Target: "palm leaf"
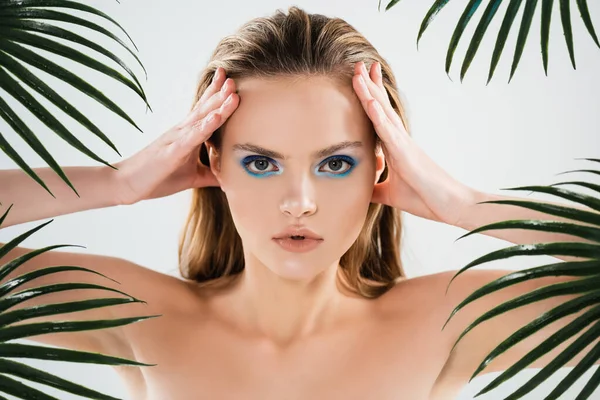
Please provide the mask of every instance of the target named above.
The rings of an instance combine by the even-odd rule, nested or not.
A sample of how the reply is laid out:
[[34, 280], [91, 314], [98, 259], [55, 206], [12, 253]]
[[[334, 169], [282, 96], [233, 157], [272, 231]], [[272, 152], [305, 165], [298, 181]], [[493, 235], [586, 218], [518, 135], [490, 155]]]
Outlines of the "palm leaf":
[[[26, 379], [28, 381], [47, 386], [90, 399], [114, 400], [115, 398], [16, 361], [9, 358], [24, 358], [110, 365], [152, 366], [157, 364], [148, 364], [103, 354], [23, 344], [10, 343], [11, 340], [25, 339], [34, 336], [59, 332], [74, 332], [104, 329], [121, 326], [160, 316], [154, 315], [104, 320], [28, 322], [36, 317], [57, 315], [128, 303], [146, 303], [119, 290], [95, 284], [75, 282], [61, 283], [35, 287], [15, 292], [18, 287], [41, 277], [66, 271], [78, 271], [99, 275], [107, 279], [113, 280], [91, 269], [75, 266], [54, 266], [34, 270], [11, 279], [0, 284], [0, 393], [11, 395], [21, 399], [55, 399], [40, 390], [33, 388], [22, 382], [12, 379], [8, 375]], [[32, 298], [62, 291], [81, 289], [97, 289], [119, 293], [128, 297], [112, 297], [26, 307], [10, 310], [15, 306]], [[0, 266], [0, 280], [4, 280], [10, 273], [16, 270], [26, 262], [48, 251], [72, 245], [54, 245], [31, 251]], [[0, 258], [5, 256], [18, 245], [51, 222], [41, 224], [14, 238], [0, 248]], [[12, 204], [0, 218], [0, 228], [11, 209]], [[22, 321], [27, 323], [15, 324]]]
[[549, 32], [551, 23], [552, 9], [553, 3], [554, 5], [554, 0], [542, 0], [541, 15], [541, 38], [542, 54], [544, 70], [547, 76], [548, 52]]
[[[475, 395], [477, 396], [491, 390], [520, 372], [534, 361], [538, 359], [554, 348], [582, 330], [600, 317], [600, 306], [596, 306], [580, 316], [545, 340], [537, 347], [524, 356], [520, 360], [497, 377], [479, 392]], [[594, 327], [583, 334], [529, 381], [513, 394], [506, 398], [514, 399], [519, 398], [526, 393], [523, 389], [528, 388], [527, 393], [533, 387], [538, 385], [549, 377], [548, 372], [550, 371], [554, 372], [568, 361], [598, 337], [600, 324], [596, 323]], [[520, 395], [515, 398], [514, 394]], [[575, 383], [571, 382], [569, 386]]]
[[[23, 170], [39, 184], [46, 190], [51, 193], [49, 189], [40, 177], [36, 174], [34, 170], [30, 168], [20, 155], [14, 149], [4, 137], [0, 131], [0, 149], [6, 154]], [[5, 103], [4, 103], [0, 97], [0, 113], [2, 112], [2, 108]], [[74, 187], [69, 183], [68, 181], [69, 187]]]
[[574, 49], [573, 38], [571, 23], [570, 0], [560, 0], [560, 5], [561, 21], [563, 28], [564, 35], [573, 69], [576, 69], [576, 65]]
[[[70, 145], [93, 159], [110, 167], [115, 168], [88, 148], [55, 117], [21, 86], [20, 81], [35, 90], [95, 135], [120, 155], [116, 147], [102, 130], [75, 107], [24, 65], [28, 64], [43, 70], [86, 94], [141, 131], [128, 114], [93, 85], [66, 69], [24, 46], [23, 44], [48, 51], [97, 71], [116, 80], [136, 93], [150, 109], [144, 90], [132, 70], [114, 54], [82, 36], [63, 28], [44, 22], [35, 21], [40, 19], [66, 22], [101, 33], [126, 48], [141, 66], [140, 60], [125, 42], [107, 29], [86, 19], [44, 7], [59, 8], [82, 11], [105, 18], [126, 33], [116, 21], [101, 11], [75, 1], [61, 0], [5, 0], [0, 3], [0, 17], [2, 21], [0, 28], [0, 87], [22, 104], [35, 116]], [[0, 96], [0, 117], [8, 122], [11, 127], [77, 195], [77, 192], [59, 165], [23, 121]], [[0, 149], [47, 191], [53, 195], [42, 180], [8, 142], [5, 134], [0, 136]], [[97, 59], [47, 37], [54, 36], [86, 47], [111, 59], [124, 69], [130, 78]], [[15, 77], [8, 75], [9, 70]]]
[[[480, 46], [481, 41], [502, 4], [504, 0], [489, 0], [472, 37], [461, 67], [460, 79], [463, 80]], [[497, 37], [490, 65], [487, 83], [491, 81], [504, 48], [512, 26], [523, 0], [510, 0], [500, 28]], [[510, 73], [509, 82], [513, 78], [522, 55], [538, 4], [538, 0], [525, 0], [525, 6], [518, 34]], [[469, 0], [459, 20], [449, 43], [446, 59], [445, 70], [448, 75], [457, 48], [464, 32], [475, 13], [481, 4], [481, 0]], [[551, 25], [554, 0], [541, 0], [540, 27], [541, 38], [540, 42], [544, 71], [547, 76], [549, 59], [548, 48], [550, 40], [549, 34]], [[576, 68], [571, 19], [571, 7], [570, 0], [559, 0], [561, 23], [572, 66]], [[417, 37], [417, 49], [423, 34], [439, 13], [449, 2], [449, 0], [435, 0], [423, 19]], [[581, 18], [589, 34], [600, 49], [600, 44], [589, 11], [587, 0], [573, 0], [577, 5]], [[400, 1], [391, 1], [386, 8], [386, 12]]]
[[596, 292], [592, 292], [575, 299], [556, 307], [540, 316], [524, 327], [518, 330], [489, 353], [473, 374], [470, 381], [477, 375], [496, 357], [526, 338], [537, 332], [541, 329], [566, 316], [577, 312], [591, 305], [600, 303], [600, 293]]
[[523, 306], [553, 297], [568, 295], [579, 293], [586, 293], [595, 289], [600, 285], [600, 276], [596, 275], [592, 275], [591, 277], [574, 281], [569, 281], [551, 285], [537, 289], [513, 299], [507, 301], [495, 307], [478, 318], [473, 322], [464, 330], [456, 341], [451, 350], [453, 350], [463, 337], [470, 331], [481, 323], [494, 317]]
[[520, 61], [528, 36], [537, 4], [537, 0], [526, 0], [526, 2], [519, 30], [515, 50], [513, 57], [513, 61], [511, 66], [511, 70], [509, 79], [509, 83], [512, 79]]
[[581, 262], [577, 261], [553, 263], [521, 271], [514, 272], [497, 279], [485, 285], [474, 292], [453, 309], [450, 316], [442, 329], [443, 329], [453, 316], [461, 309], [470, 303], [484, 296], [515, 284], [540, 277], [553, 276], [587, 276], [596, 273], [600, 267], [600, 261], [595, 260]]
[[47, 385], [73, 394], [80, 394], [89, 398], [111, 400], [115, 400], [115, 398], [87, 388], [81, 385], [76, 384], [51, 374], [18, 362], [13, 361], [6, 359], [0, 360], [0, 373], [14, 375], [26, 379], [35, 378], [35, 381], [42, 382]]
[[103, 298], [99, 299], [86, 300], [66, 303], [57, 303], [23, 308], [16, 310], [6, 312], [0, 315], [0, 328], [9, 324], [37, 317], [92, 309], [121, 304], [132, 303], [145, 303], [144, 301], [132, 298]]
[[[75, 189], [64, 173], [59, 165], [45, 148], [36, 136], [0, 96], [0, 115], [17, 133], [49, 166], [77, 193]], [[27, 172], [31, 172], [30, 174], [36, 181], [41, 182], [42, 186], [54, 197], [43, 181], [28, 166], [23, 169]], [[8, 154], [14, 160], [24, 162], [20, 156], [11, 148], [12, 152]], [[7, 146], [10, 146], [7, 141]]]
[[69, 362], [98, 364], [109, 365], [154, 366], [158, 364], [147, 364], [121, 358], [104, 355], [99, 353], [95, 353], [65, 349], [53, 348], [43, 346], [12, 343], [0, 343], [0, 359], [4, 357], [9, 358], [26, 358], [44, 360], [49, 360]]
[[485, 231], [503, 229], [525, 229], [542, 231], [546, 232], [565, 233], [600, 243], [600, 228], [579, 225], [571, 223], [555, 221], [523, 220], [511, 220], [502, 222], [490, 224], [473, 230], [457, 239], [458, 240], [476, 233], [479, 233]]
[[[472, 293], [455, 307], [443, 327], [465, 306], [483, 297], [507, 287], [529, 280], [552, 276], [570, 276], [576, 278], [563, 282], [544, 286], [499, 304], [476, 319], [461, 333], [452, 348], [452, 352], [465, 335], [478, 325], [495, 317], [523, 306], [557, 296], [578, 295], [574, 298], [544, 313], [514, 332], [487, 355], [473, 373], [471, 379], [481, 373], [489, 363], [521, 341], [556, 321], [590, 307], [587, 311], [550, 336], [491, 382], [475, 396], [487, 393], [512, 377], [586, 327], [593, 324], [591, 328], [583, 333], [531, 379], [505, 399], [518, 399], [533, 390], [576, 355], [595, 341], [600, 335], [600, 198], [557, 187], [564, 185], [577, 185], [600, 193], [600, 185], [583, 181], [571, 181], [545, 186], [522, 186], [505, 190], [525, 190], [557, 196], [588, 207], [593, 211], [532, 201], [497, 201], [485, 202], [528, 208], [569, 219], [574, 222], [530, 220], [514, 220], [498, 222], [479, 227], [458, 238], [460, 239], [484, 231], [502, 229], [522, 229], [561, 233], [586, 240], [586, 242], [544, 243], [512, 246], [489, 253], [469, 263], [455, 274], [450, 283], [459, 275], [473, 267], [488, 262], [523, 255], [565, 255], [588, 260], [553, 263], [510, 273], [483, 286]], [[600, 345], [596, 344], [545, 399], [557, 399], [600, 359]], [[588, 398], [600, 384], [600, 373], [595, 373], [576, 399], [582, 400]], [[587, 158], [586, 160], [600, 163], [600, 159]], [[594, 170], [579, 170], [589, 172], [598, 172]]]
[[6, 393], [15, 396], [21, 396], [20, 398], [30, 399], [51, 400], [60, 400], [52, 396], [45, 394], [39, 390], [30, 387], [16, 380], [7, 377], [3, 375], [0, 375], [0, 389]]
[[461, 70], [460, 80], [462, 81], [478, 49], [482, 39], [499, 7], [503, 0], [491, 0], [488, 5], [475, 31], [466, 54]]
[[[141, 85], [133, 72], [127, 65], [127, 64], [114, 54], [103, 47], [77, 34], [63, 28], [40, 22], [28, 20], [12, 20], [8, 21], [3, 21], [3, 26], [26, 31], [30, 31], [42, 33], [76, 43], [91, 49], [111, 59], [121, 66], [136, 83], [141, 90]], [[125, 47], [136, 60], [142, 69], [147, 80], [147, 73], [143, 65], [135, 53], [125, 46]]]
[[426, 14], [421, 24], [418, 35], [417, 40], [417, 50], [421, 38], [425, 31], [438, 14], [445, 6], [450, 0], [436, 0], [430, 8]]
[[508, 35], [516, 17], [516, 15], [521, 5], [523, 0], [511, 0], [508, 6], [501, 26], [497, 36], [496, 43], [494, 48], [486, 85], [490, 83], [505, 46]]
[[581, 15], [581, 17], [590, 35], [593, 39], [597, 46], [600, 47], [600, 42], [597, 36], [592, 22], [587, 4], [587, 0], [576, 0], [577, 5]]
[[[388, 10], [395, 5], [401, 1], [399, 0], [391, 0], [389, 4], [386, 7], [386, 11]], [[379, 10], [380, 12], [381, 0], [379, 0], [378, 8], [378, 12]]]
[[449, 47], [447, 52], [445, 69], [447, 74], [449, 74], [450, 69], [453, 58], [454, 53], [458, 45], [463, 33], [467, 26], [473, 15], [477, 10], [480, 5], [482, 0], [469, 0], [469, 2], [466, 6], [458, 22], [450, 41]]
[[561, 182], [550, 185], [551, 186], [571, 185], [575, 185], [588, 188], [598, 192], [599, 194], [600, 192], [600, 185], [594, 184], [588, 182], [576, 181], [570, 181], [566, 182]]
[[49, 275], [65, 271], [83, 271], [93, 273], [101, 276], [118, 283], [120, 283], [96, 271], [89, 269], [81, 267], [73, 266], [56, 266], [52, 267], [48, 267], [40, 270], [35, 270], [15, 278], [10, 281], [0, 285], [0, 295], [3, 295], [16, 288], [17, 287], [35, 279], [42, 276]]

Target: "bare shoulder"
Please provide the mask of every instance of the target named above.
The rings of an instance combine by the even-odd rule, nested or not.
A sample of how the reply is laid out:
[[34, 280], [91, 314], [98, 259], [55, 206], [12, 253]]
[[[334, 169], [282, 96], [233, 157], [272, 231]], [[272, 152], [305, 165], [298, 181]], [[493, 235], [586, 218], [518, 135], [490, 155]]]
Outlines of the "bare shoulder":
[[398, 364], [395, 368], [405, 368], [413, 373], [417, 371], [423, 385], [427, 386], [431, 390], [429, 398], [450, 398], [446, 394], [455, 392], [455, 388], [448, 387], [444, 381], [443, 396], [433, 396], [435, 390], [440, 388], [438, 379], [450, 355], [451, 341], [451, 335], [447, 329], [441, 330], [452, 309], [452, 300], [445, 295], [448, 283], [453, 275], [453, 271], [445, 271], [438, 273], [403, 279], [387, 292], [379, 298], [378, 311], [382, 316], [383, 326], [381, 330], [390, 334], [386, 336], [391, 338], [385, 345], [394, 349], [394, 353], [398, 355]]
[[[178, 304], [178, 300], [187, 292], [188, 285], [179, 279], [145, 267], [121, 258], [104, 255], [53, 250], [45, 252], [30, 258], [2, 279], [6, 282], [20, 276], [52, 266], [70, 266], [89, 270], [84, 271], [73, 268], [41, 275], [30, 281], [21, 281], [18, 289], [23, 291], [38, 287], [67, 283], [80, 283], [98, 285], [107, 289], [121, 292], [147, 303], [128, 303], [80, 310], [69, 315], [63, 314], [40, 315], [35, 318], [35, 322], [48, 322], [68, 320], [105, 320], [131, 316], [138, 316], [168, 313]], [[29, 340], [70, 349], [97, 352], [110, 352], [115, 349], [127, 349], [128, 343], [124, 334], [130, 327], [143, 324], [147, 321], [141, 321], [129, 325], [85, 331], [44, 334], [28, 337]], [[33, 307], [41, 305], [83, 301], [101, 298], [119, 298], [124, 296], [114, 291], [110, 292], [99, 288], [86, 288], [88, 289], [64, 290], [30, 298], [18, 307]], [[36, 249], [21, 247], [16, 247], [0, 258], [0, 265], [30, 253]]]
[[[107, 354], [144, 362], [153, 362], [152, 357], [148, 355], [148, 349], [169, 338], [168, 333], [183, 320], [190, 320], [189, 315], [200, 315], [199, 308], [202, 303], [194, 288], [193, 282], [182, 278], [148, 268], [127, 260], [119, 259], [115, 263], [120, 267], [119, 273], [111, 277], [122, 283], [120, 290], [146, 303], [132, 303], [113, 307], [112, 315], [117, 318], [150, 317], [121, 327], [115, 333], [116, 338], [108, 345]], [[139, 380], [137, 373], [132, 373]]]
[[[460, 275], [453, 280], [458, 270], [450, 270], [403, 280], [382, 297], [382, 305], [388, 314], [401, 316], [403, 311], [411, 311], [420, 315], [421, 322], [440, 332], [456, 306], [470, 294], [477, 289], [509, 272], [505, 270], [469, 270]], [[473, 316], [473, 312], [469, 313], [459, 312], [450, 320], [440, 337], [450, 349], [454, 343], [454, 341]], [[491, 303], [497, 302], [499, 298], [492, 298]], [[467, 306], [470, 311], [475, 306]], [[479, 307], [474, 313], [480, 312]]]
[[198, 306], [200, 299], [196, 293], [192, 281], [147, 268], [127, 260], [120, 259], [118, 262], [122, 268], [117, 275], [117, 280], [121, 279], [120, 283], [127, 282], [124, 291], [128, 294], [145, 302], [141, 303], [128, 305], [120, 309], [119, 317], [138, 315], [157, 314], [171, 316], [175, 314], [187, 313]]
[[448, 301], [445, 295], [446, 288], [455, 271], [445, 271], [440, 273], [431, 274], [410, 278], [405, 278], [397, 282], [395, 286], [382, 296], [380, 299], [382, 311], [391, 315], [396, 315], [403, 310], [412, 310], [422, 312], [427, 311], [430, 313], [436, 310], [440, 310], [440, 306]]

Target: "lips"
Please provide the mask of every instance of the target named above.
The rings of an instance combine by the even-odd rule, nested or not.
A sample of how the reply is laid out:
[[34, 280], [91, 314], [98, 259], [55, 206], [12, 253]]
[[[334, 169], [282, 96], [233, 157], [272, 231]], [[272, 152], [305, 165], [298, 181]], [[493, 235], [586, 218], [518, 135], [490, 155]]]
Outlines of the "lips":
[[319, 240], [323, 240], [323, 238], [316, 234], [316, 233], [305, 227], [291, 226], [285, 230], [275, 235], [273, 239], [288, 239], [299, 240], [308, 239]]
[[296, 240], [292, 239], [289, 237], [285, 237], [280, 239], [273, 239], [280, 247], [287, 251], [294, 253], [304, 253], [309, 252], [315, 249], [320, 245], [323, 240], [321, 239], [310, 239], [308, 238]]

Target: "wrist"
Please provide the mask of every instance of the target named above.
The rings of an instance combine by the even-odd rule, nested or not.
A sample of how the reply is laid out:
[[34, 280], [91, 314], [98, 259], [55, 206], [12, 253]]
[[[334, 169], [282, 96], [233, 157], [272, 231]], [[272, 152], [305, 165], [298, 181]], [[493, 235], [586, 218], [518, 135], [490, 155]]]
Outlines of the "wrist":
[[116, 205], [130, 205], [135, 203], [138, 201], [134, 198], [132, 189], [126, 177], [126, 173], [123, 169], [121, 161], [113, 164], [116, 169], [105, 166], [106, 172], [109, 176], [110, 182], [112, 202]]
[[486, 194], [475, 189], [470, 188], [465, 191], [459, 206], [460, 210], [456, 223], [453, 225], [469, 231], [476, 228], [477, 226], [475, 215], [475, 208], [479, 202], [485, 201], [486, 197]]

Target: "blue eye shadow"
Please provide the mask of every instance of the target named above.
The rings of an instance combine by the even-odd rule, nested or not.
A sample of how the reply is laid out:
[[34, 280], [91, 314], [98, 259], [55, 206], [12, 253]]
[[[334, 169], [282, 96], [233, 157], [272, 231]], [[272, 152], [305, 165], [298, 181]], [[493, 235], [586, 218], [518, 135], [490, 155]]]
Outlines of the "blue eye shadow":
[[[343, 155], [334, 155], [321, 162], [316, 172], [317, 175], [325, 175], [329, 177], [339, 178], [347, 176], [355, 167], [358, 163], [358, 161], [351, 157]], [[273, 175], [279, 175], [283, 171], [269, 171], [262, 173], [256, 173], [250, 170], [248, 166], [255, 161], [262, 160], [272, 163], [277, 167], [277, 163], [273, 160], [267, 157], [260, 155], [250, 155], [240, 160], [240, 164], [248, 174], [254, 177], [261, 178]], [[345, 161], [349, 166], [348, 170], [342, 173], [326, 172], [319, 172], [318, 169], [333, 160], [338, 160]]]
[[256, 173], [250, 170], [248, 167], [251, 163], [257, 160], [264, 160], [270, 163], [274, 163], [274, 161], [264, 156], [253, 155], [243, 158], [240, 163], [246, 172], [250, 175], [254, 177], [261, 178], [272, 175], [281, 173], [281, 171], [269, 171], [262, 173]]
[[354, 168], [358, 163], [354, 158], [348, 156], [342, 155], [336, 155], [330, 157], [325, 160], [320, 164], [319, 168], [333, 160], [339, 160], [344, 161], [349, 164], [349, 168], [345, 172], [341, 173], [323, 172], [315, 172], [319, 175], [326, 175], [335, 178], [341, 178], [347, 176]]

